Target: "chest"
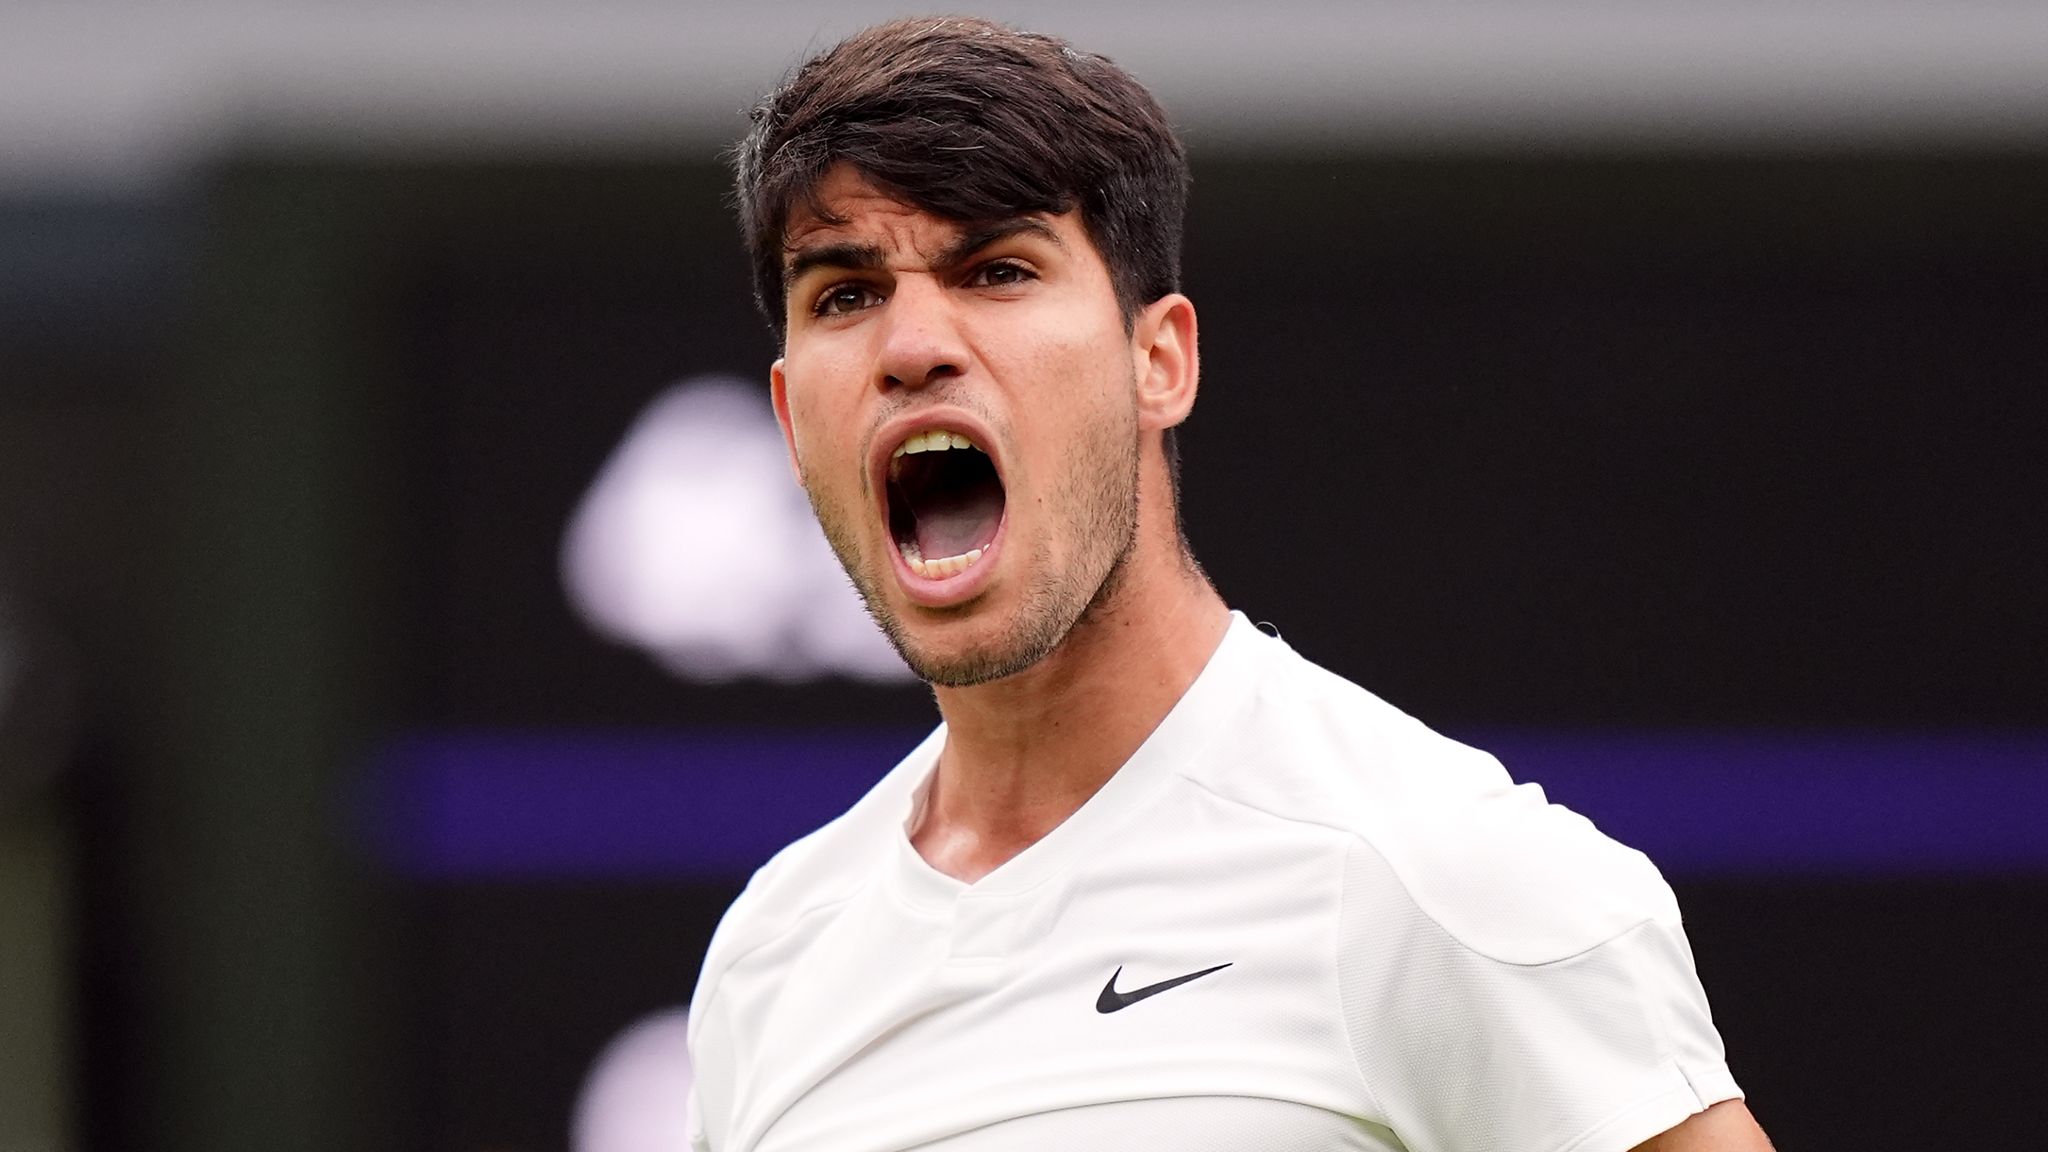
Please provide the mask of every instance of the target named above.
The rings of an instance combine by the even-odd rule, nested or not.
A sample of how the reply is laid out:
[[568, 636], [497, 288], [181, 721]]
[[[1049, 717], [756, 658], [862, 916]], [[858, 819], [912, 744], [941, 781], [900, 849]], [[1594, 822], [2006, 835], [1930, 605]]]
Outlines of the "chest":
[[[1021, 892], [966, 892], [945, 906], [917, 905], [882, 883], [820, 917], [800, 934], [729, 972], [720, 989], [735, 1061], [726, 1148], [747, 1152], [824, 1148], [887, 1150], [925, 1145], [974, 1150], [1025, 1147], [1205, 1148], [1235, 1118], [1262, 1128], [1307, 1125], [1311, 1142], [1212, 1145], [1234, 1147], [1375, 1148], [1368, 1113], [1341, 1023], [1333, 963], [1342, 869], [1325, 853], [1237, 838], [1230, 845], [1123, 854]], [[1151, 1142], [1086, 1143], [1080, 1134], [1034, 1132], [1079, 1118], [1095, 1133], [1142, 1118]], [[1160, 1112], [1146, 1101], [1235, 1100], [1225, 1115], [1190, 1104]]]

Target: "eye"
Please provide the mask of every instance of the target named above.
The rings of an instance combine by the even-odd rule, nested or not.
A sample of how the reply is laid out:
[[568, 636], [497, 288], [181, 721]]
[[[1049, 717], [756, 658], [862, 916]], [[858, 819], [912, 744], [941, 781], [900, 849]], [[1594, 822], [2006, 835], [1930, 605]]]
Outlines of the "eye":
[[813, 314], [820, 316], [849, 314], [872, 306], [879, 301], [879, 295], [870, 287], [862, 283], [848, 282], [831, 286], [819, 296], [813, 307]]
[[983, 265], [976, 269], [970, 279], [970, 285], [982, 287], [998, 287], [1019, 284], [1036, 278], [1031, 270], [1023, 264], [1010, 260], [996, 260]]

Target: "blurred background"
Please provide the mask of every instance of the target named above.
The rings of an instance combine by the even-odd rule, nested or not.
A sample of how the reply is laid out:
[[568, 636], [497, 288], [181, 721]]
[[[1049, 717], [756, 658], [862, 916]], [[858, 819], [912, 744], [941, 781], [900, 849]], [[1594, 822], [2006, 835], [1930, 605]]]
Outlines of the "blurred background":
[[[722, 159], [752, 99], [810, 51], [903, 8], [885, 4], [191, 2], [0, 7], [0, 1151], [678, 1149], [679, 1017], [714, 922], [754, 866], [858, 794], [936, 719], [858, 613], [784, 476], [760, 386], [774, 347], [751, 308]], [[1190, 144], [1196, 176], [1185, 276], [1203, 317], [1206, 388], [1185, 438], [1187, 530], [1226, 597], [1310, 656], [1503, 761], [1658, 861], [1676, 885], [1735, 1074], [1781, 1148], [1999, 1146], [2032, 1134], [2048, 1065], [2048, 594], [2043, 594], [2048, 400], [2048, 5], [1888, 2], [1082, 4], [966, 4], [1114, 56], [1159, 93]]]

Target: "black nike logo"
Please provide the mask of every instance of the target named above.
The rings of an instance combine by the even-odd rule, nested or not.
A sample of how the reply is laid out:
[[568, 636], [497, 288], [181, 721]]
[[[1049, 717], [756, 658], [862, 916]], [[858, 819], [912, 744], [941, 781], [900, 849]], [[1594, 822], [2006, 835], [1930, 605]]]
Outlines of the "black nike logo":
[[1231, 966], [1231, 963], [1226, 963], [1126, 992], [1119, 992], [1115, 986], [1121, 971], [1121, 965], [1105, 985], [1098, 998], [1096, 1008], [1099, 1013], [1107, 1014], [1121, 1010], [1147, 998]]

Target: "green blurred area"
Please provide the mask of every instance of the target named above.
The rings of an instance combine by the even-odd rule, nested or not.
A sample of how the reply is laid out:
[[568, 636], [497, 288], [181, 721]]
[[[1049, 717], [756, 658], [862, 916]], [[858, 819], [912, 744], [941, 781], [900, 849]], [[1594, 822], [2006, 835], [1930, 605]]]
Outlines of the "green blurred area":
[[60, 1152], [75, 1147], [70, 1134], [73, 1054], [67, 1007], [71, 1000], [70, 844], [63, 818], [54, 805], [42, 804], [15, 811], [0, 810], [0, 1152]]

